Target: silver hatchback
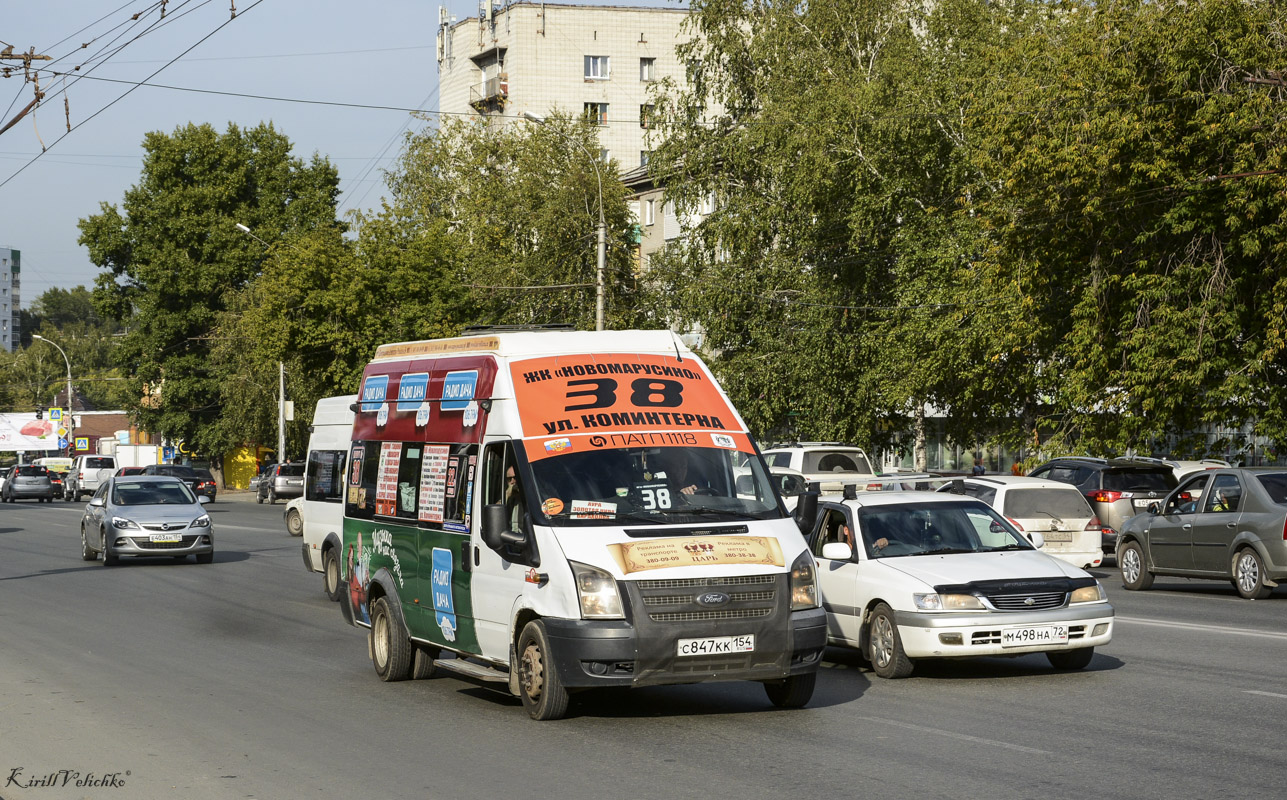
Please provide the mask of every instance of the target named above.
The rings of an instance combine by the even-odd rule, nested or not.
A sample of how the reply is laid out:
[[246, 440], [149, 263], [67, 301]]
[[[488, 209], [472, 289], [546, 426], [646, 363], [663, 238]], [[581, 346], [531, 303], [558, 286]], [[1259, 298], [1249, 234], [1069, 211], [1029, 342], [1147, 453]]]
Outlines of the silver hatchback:
[[208, 497], [195, 495], [188, 485], [178, 478], [165, 476], [115, 476], [101, 482], [87, 506], [81, 524], [82, 556], [85, 561], [95, 561], [101, 552], [105, 566], [116, 565], [121, 556], [171, 557], [180, 560], [194, 554], [198, 563], [212, 563], [214, 552], [212, 521], [204, 509]]

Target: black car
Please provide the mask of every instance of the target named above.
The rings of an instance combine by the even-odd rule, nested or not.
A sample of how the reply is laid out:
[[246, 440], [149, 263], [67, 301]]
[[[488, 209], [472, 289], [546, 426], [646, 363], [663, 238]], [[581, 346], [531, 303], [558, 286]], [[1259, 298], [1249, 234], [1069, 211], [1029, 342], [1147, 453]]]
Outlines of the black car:
[[1135, 515], [1146, 511], [1150, 505], [1166, 497], [1178, 485], [1172, 468], [1154, 459], [1063, 457], [1046, 462], [1031, 471], [1028, 475], [1074, 485], [1086, 496], [1102, 525], [1102, 548], [1105, 553], [1115, 553], [1119, 531]]
[[143, 470], [142, 475], [155, 475], [176, 477], [182, 480], [198, 495], [205, 494], [202, 488], [205, 480], [198, 471], [191, 467], [183, 465], [165, 464], [155, 464], [146, 466]]

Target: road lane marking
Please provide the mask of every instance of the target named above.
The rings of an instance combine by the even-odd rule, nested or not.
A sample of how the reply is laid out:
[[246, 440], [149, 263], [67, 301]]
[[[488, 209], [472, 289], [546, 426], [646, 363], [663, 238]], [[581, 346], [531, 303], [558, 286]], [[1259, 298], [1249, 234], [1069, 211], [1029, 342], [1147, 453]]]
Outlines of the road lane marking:
[[974, 743], [983, 744], [1035, 755], [1051, 755], [1053, 752], [995, 740], [988, 739], [941, 729], [926, 727], [888, 719], [872, 717], [861, 717], [863, 719], [881, 724], [909, 729], [915, 731], [953, 738]]
[[1227, 626], [1177, 622], [1117, 615], [1114, 619], [1118, 622], [1122, 622], [1163, 627], [1187, 629], [1197, 631], [1283, 640], [1287, 640], [1287, 632], [1283, 632], [1229, 627]]
[[1269, 692], [1254, 690], [1244, 690], [1244, 693], [1255, 695], [1275, 698], [1280, 699], [1287, 699], [1287, 694]]

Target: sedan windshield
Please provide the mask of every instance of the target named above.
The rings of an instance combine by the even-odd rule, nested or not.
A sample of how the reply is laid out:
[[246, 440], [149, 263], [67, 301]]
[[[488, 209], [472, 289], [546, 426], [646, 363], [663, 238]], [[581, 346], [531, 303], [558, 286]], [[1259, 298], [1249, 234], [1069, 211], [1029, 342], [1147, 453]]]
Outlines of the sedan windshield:
[[173, 504], [195, 504], [197, 500], [186, 484], [175, 482], [132, 482], [128, 483], [116, 483], [112, 493], [112, 504], [118, 506]]
[[650, 447], [646, 448], [613, 448], [566, 453], [533, 461], [531, 469], [538, 496], [536, 503], [530, 504], [546, 524], [557, 526], [596, 526], [611, 520], [628, 524], [665, 524], [778, 518], [784, 515], [761, 458], [716, 447]]
[[1033, 549], [1031, 544], [1002, 517], [981, 502], [964, 500], [959, 502], [929, 503], [900, 503], [896, 505], [876, 505], [859, 508], [857, 517], [861, 535], [869, 556], [876, 558]]

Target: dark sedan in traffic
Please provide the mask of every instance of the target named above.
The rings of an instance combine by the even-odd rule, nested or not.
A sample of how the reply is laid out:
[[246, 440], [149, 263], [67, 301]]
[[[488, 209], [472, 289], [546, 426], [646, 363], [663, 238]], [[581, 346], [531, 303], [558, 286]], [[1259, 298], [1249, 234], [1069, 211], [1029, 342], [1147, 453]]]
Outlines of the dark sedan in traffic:
[[1116, 552], [1124, 587], [1134, 590], [1150, 588], [1156, 575], [1229, 580], [1243, 598], [1256, 599], [1267, 597], [1280, 581], [1287, 580], [1287, 468], [1231, 468], [1204, 471], [1184, 479], [1166, 498], [1130, 520], [1121, 530]]

